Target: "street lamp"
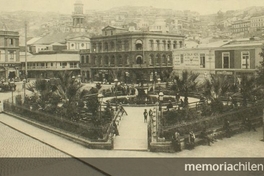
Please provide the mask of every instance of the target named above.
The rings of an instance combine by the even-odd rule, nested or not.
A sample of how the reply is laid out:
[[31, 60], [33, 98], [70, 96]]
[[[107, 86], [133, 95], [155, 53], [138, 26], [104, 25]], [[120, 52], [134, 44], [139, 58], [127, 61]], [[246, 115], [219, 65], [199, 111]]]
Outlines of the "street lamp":
[[[159, 125], [163, 117], [161, 116], [163, 115], [162, 112], [162, 103], [164, 95], [163, 92], [159, 92], [158, 96], [159, 102], [159, 119], [157, 121]], [[158, 129], [160, 129], [160, 126], [158, 126]]]
[[116, 110], [117, 112], [117, 89], [118, 79], [116, 79], [118, 78], [114, 79], [115, 85], [115, 98]]
[[78, 75], [78, 82], [81, 83], [81, 75]]
[[26, 79], [23, 79], [23, 84], [24, 96], [24, 103], [25, 101], [25, 94], [26, 96], [25, 89], [26, 83]]
[[15, 88], [15, 84], [14, 81], [11, 81], [10, 84], [10, 86], [12, 94], [12, 106], [13, 104], [13, 93]]
[[161, 83], [161, 79], [159, 77], [157, 80], [158, 83], [157, 83], [159, 87], [159, 91], [160, 93]]
[[99, 93], [101, 94], [98, 94], [98, 99], [100, 106], [100, 112], [99, 117], [101, 120], [101, 105], [103, 101], [103, 96], [104, 98], [103, 94]]

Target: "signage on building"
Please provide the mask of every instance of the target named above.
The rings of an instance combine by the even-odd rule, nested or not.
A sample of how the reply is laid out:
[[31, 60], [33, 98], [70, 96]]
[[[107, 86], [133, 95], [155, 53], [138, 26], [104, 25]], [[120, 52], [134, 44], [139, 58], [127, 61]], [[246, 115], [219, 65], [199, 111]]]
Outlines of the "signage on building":
[[231, 71], [218, 71], [215, 73], [219, 74], [224, 75], [233, 75], [233, 72]]

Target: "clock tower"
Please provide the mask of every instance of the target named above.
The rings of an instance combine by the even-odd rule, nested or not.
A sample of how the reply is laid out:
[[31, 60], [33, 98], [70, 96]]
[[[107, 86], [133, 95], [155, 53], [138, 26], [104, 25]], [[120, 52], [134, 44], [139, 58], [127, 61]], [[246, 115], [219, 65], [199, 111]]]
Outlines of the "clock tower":
[[85, 15], [84, 17], [83, 10], [83, 4], [81, 0], [77, 0], [74, 5], [74, 12], [72, 14], [73, 21], [72, 30], [74, 32], [85, 32], [84, 23]]

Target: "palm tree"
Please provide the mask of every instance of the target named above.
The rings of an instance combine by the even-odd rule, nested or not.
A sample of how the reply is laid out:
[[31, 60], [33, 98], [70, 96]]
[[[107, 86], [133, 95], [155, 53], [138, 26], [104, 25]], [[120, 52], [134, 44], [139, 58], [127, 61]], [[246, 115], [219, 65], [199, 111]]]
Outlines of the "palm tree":
[[255, 89], [256, 91], [255, 82], [256, 80], [254, 76], [242, 75], [240, 84], [238, 86], [243, 99], [243, 106], [247, 106], [248, 99], [250, 99]]
[[218, 75], [210, 74], [210, 78], [205, 80], [203, 84], [201, 85], [202, 89], [202, 93], [203, 95], [206, 99], [211, 101], [211, 108], [213, 112], [222, 112], [223, 108], [223, 104], [221, 100], [220, 99], [221, 97], [226, 95], [226, 94], [230, 89], [230, 83], [226, 76], [222, 75]]
[[185, 70], [183, 71], [182, 72], [181, 77], [179, 76], [174, 72], [172, 72], [170, 77], [173, 81], [174, 83], [172, 87], [172, 88], [176, 93], [178, 92], [183, 95], [184, 95], [184, 101], [186, 106], [188, 104], [188, 100], [189, 92], [192, 91], [196, 90], [198, 83], [196, 80], [199, 75], [199, 73], [187, 72], [189, 71]]

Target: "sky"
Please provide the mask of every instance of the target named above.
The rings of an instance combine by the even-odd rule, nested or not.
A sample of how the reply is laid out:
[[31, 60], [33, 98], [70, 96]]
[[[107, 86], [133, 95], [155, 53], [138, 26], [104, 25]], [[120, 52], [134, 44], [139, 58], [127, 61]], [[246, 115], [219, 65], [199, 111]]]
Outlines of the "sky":
[[[243, 9], [252, 6], [264, 6], [264, 0], [82, 0], [84, 6], [84, 10], [91, 10], [89, 9], [98, 10], [107, 10], [114, 7], [131, 5], [132, 6], [150, 6], [158, 8], [167, 8], [177, 10], [188, 10], [195, 11], [203, 15], [209, 14], [216, 13], [220, 10], [224, 12], [228, 10], [232, 10]], [[52, 11], [67, 14], [71, 14], [73, 10], [73, 5], [76, 0], [0, 0], [0, 11], [16, 11], [21, 10], [40, 11], [44, 12], [48, 11]]]

